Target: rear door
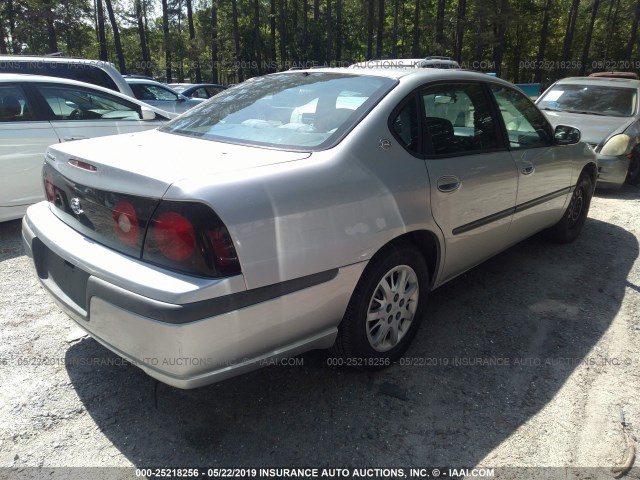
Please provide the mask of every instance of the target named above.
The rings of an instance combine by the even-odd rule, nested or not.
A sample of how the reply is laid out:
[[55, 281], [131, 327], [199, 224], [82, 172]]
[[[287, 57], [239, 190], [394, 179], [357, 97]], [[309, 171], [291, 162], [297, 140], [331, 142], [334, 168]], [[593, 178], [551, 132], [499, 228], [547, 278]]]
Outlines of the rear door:
[[154, 128], [162, 124], [162, 120], [141, 120], [139, 106], [113, 95], [96, 90], [70, 85], [40, 83], [34, 86], [44, 100], [51, 111], [51, 124], [62, 141], [70, 141], [116, 134], [131, 133]]
[[45, 150], [50, 145], [59, 142], [59, 138], [51, 125], [29, 95], [29, 90], [18, 83], [1, 83], [0, 88], [0, 207], [14, 207], [32, 204], [44, 198], [41, 174]]
[[422, 125], [427, 168], [431, 184], [431, 207], [434, 218], [443, 232], [446, 243], [443, 280], [448, 280], [497, 253], [509, 245], [509, 230], [516, 203], [518, 183], [518, 173], [512, 157], [505, 145], [494, 106], [483, 83], [479, 82], [462, 83], [438, 83], [425, 86], [420, 92], [420, 106], [422, 110]]

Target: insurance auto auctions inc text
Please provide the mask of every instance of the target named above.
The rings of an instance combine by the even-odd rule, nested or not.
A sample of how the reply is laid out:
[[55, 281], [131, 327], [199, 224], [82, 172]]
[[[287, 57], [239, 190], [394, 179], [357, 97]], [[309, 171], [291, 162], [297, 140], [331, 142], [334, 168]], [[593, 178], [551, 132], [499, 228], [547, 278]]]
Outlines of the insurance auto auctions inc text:
[[494, 476], [494, 469], [488, 468], [459, 469], [415, 468], [334, 468], [318, 469], [314, 468], [302, 469], [272, 468], [261, 468], [256, 471], [257, 477], [262, 478], [369, 478], [382, 479], [405, 478], [439, 478], [482, 477], [490, 478]]

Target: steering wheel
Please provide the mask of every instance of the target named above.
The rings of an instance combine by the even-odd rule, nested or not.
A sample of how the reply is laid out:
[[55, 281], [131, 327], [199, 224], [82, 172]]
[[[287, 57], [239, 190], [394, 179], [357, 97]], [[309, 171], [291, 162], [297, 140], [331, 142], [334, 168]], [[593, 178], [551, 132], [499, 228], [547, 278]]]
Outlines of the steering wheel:
[[69, 115], [69, 119], [72, 120], [78, 120], [82, 118], [82, 114], [80, 110], [76, 109], [74, 109]]

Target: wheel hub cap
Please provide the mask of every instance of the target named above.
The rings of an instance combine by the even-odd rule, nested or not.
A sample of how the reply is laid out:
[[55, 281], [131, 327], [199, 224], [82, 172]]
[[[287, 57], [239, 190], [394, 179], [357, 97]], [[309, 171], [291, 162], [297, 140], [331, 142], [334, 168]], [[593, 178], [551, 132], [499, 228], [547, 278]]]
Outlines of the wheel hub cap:
[[401, 265], [395, 267], [385, 274], [376, 287], [368, 306], [366, 326], [366, 332], [369, 343], [374, 350], [384, 352], [393, 348], [401, 341], [409, 329], [414, 317], [419, 296], [418, 280], [415, 271], [407, 265]]

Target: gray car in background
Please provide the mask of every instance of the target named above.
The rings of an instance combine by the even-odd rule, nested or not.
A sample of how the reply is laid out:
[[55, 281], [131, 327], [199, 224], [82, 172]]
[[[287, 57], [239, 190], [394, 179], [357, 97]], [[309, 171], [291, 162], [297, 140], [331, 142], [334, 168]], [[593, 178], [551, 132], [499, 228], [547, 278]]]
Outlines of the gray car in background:
[[53, 146], [48, 150], [42, 176], [48, 201], [30, 207], [22, 224], [25, 246], [41, 282], [64, 311], [97, 340], [159, 380], [184, 389], [215, 382], [311, 349], [331, 348], [341, 364], [373, 369], [388, 366], [405, 352], [426, 314], [428, 292], [512, 245], [542, 230], [551, 240], [567, 243], [577, 238], [585, 222], [596, 179], [595, 155], [573, 127], [552, 127], [535, 105], [510, 83], [481, 74], [451, 69], [312, 69], [257, 77], [225, 91], [155, 131]]
[[640, 80], [624, 78], [588, 77], [575, 77], [560, 80], [547, 89], [536, 102], [553, 125], [563, 124], [577, 127], [581, 131], [582, 140], [590, 144], [597, 154], [599, 170], [598, 187], [605, 188], [620, 188], [625, 181], [632, 184], [640, 183]]
[[133, 92], [134, 95], [138, 100], [166, 111], [181, 114], [201, 103], [203, 99], [194, 99], [186, 97], [164, 84], [153, 80], [141, 78], [125, 77], [127, 83]]

